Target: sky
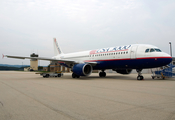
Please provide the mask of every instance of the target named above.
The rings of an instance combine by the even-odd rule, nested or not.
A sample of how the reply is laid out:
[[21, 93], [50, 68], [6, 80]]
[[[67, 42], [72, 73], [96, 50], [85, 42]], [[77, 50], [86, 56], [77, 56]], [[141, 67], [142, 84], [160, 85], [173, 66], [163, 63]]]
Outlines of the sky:
[[[57, 39], [59, 45], [64, 53], [68, 53], [88, 50], [102, 48], [133, 44], [149, 44], [157, 46], [163, 51], [170, 54], [170, 47], [169, 42], [171, 41], [173, 52], [173, 56], [175, 56], [175, 1], [173, 0], [0, 0], [0, 54], [24, 56], [29, 56], [32, 52], [39, 54], [40, 57], [50, 57], [54, 56], [53, 43], [53, 38]], [[1, 59], [0, 57], [0, 64], [25, 65], [29, 65], [31, 60], [24, 60], [7, 58]], [[50, 63], [45, 61], [40, 61], [38, 65], [44, 66]]]

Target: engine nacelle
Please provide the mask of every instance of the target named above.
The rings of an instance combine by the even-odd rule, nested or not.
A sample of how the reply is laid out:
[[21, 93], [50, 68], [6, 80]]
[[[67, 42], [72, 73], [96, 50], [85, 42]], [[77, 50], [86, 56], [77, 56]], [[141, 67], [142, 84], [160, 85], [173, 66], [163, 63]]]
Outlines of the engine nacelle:
[[125, 74], [130, 74], [132, 71], [132, 69], [119, 69], [114, 71], [118, 72], [116, 73]]
[[81, 64], [75, 64], [72, 69], [73, 73], [74, 73], [80, 76], [87, 76], [91, 74], [92, 72], [92, 66], [89, 64], [83, 63]]

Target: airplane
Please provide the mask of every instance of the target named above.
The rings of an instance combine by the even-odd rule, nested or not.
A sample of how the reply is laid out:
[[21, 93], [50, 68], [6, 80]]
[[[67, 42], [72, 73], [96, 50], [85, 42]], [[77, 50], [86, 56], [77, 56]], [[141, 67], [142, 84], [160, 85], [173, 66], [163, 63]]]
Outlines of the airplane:
[[137, 73], [138, 73], [137, 80], [143, 80], [144, 78], [141, 73], [142, 69], [154, 68], [164, 66], [168, 64], [172, 61], [172, 57], [168, 54], [164, 52], [163, 52], [157, 47], [152, 45], [146, 44], [135, 44], [119, 46], [103, 48], [101, 49], [92, 50], [77, 52], [65, 54], [63, 53], [56, 40], [56, 38], [55, 37], [53, 41], [54, 45], [54, 50], [55, 56], [51, 58], [37, 57], [28, 57], [14, 56], [6, 55], [4, 56], [9, 58], [26, 59], [33, 59], [51, 61], [59, 64], [66, 67], [71, 68], [72, 74], [72, 78], [78, 78], [81, 76], [89, 76], [92, 72], [92, 70], [101, 70], [101, 72], [99, 72], [99, 76], [102, 77], [106, 77], [106, 75], [105, 70], [110, 69], [117, 72], [117, 73], [124, 74], [130, 74], [133, 69], [136, 69]]

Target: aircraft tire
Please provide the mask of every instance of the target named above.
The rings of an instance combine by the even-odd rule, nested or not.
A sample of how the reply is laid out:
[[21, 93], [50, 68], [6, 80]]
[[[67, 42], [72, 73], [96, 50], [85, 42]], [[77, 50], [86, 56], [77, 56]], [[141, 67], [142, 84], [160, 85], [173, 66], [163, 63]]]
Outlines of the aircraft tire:
[[100, 72], [99, 75], [101, 77], [106, 77], [106, 73], [104, 72]]
[[76, 77], [75, 73], [72, 73], [72, 78], [76, 78]]
[[81, 76], [74, 74], [76, 73], [72, 73], [72, 78], [79, 78]]
[[143, 80], [145, 78], [142, 76], [137, 76], [137, 80]]
[[79, 78], [81, 77], [77, 75], [76, 77]]
[[106, 73], [104, 71], [103, 73], [103, 77], [106, 77]]

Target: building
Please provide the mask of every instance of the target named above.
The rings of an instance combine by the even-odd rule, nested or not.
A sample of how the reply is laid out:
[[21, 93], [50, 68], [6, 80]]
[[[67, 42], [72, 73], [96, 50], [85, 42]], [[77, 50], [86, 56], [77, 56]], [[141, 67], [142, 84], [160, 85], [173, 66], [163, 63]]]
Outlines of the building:
[[71, 69], [60, 65], [60, 64], [53, 62], [50, 64], [50, 72], [60, 72], [58, 71], [67, 72], [71, 72]]
[[43, 71], [48, 71], [48, 67], [43, 67]]
[[[30, 68], [34, 70], [38, 70], [38, 60], [36, 59], [31, 59], [30, 62]], [[29, 56], [31, 57], [38, 57], [38, 55], [34, 53]]]

